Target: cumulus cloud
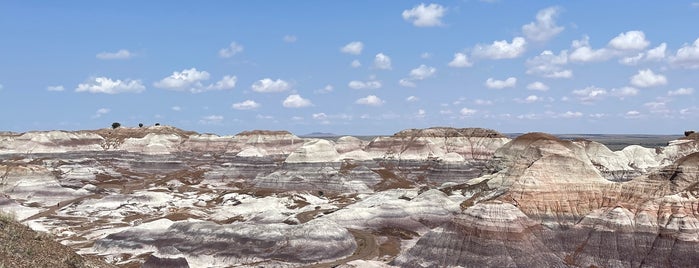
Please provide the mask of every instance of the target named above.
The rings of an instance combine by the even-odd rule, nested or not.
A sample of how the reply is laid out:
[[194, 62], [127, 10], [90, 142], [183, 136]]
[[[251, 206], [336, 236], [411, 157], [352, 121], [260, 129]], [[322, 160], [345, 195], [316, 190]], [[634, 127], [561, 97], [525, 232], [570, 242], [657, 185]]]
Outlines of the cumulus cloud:
[[469, 61], [468, 57], [466, 54], [462, 53], [456, 53], [454, 54], [454, 58], [450, 63], [449, 61], [448, 66], [458, 68], [470, 67], [473, 66], [473, 63]]
[[667, 84], [667, 79], [664, 75], [660, 74], [655, 74], [651, 69], [644, 69], [646, 70], [641, 70], [635, 75], [630, 78], [630, 83], [635, 86], [640, 87], [651, 87], [663, 85]]
[[409, 10], [403, 10], [402, 15], [403, 19], [410, 22], [415, 26], [420, 27], [430, 27], [443, 25], [441, 20], [444, 15], [448, 9], [438, 4], [433, 3], [428, 5], [421, 3], [420, 5], [416, 6]]
[[549, 78], [569, 78], [573, 76], [572, 70], [562, 68], [568, 63], [568, 55], [567, 50], [563, 50], [557, 55], [551, 51], [545, 50], [537, 56], [526, 61], [527, 70], [526, 73], [532, 75], [537, 75]]
[[251, 110], [256, 109], [260, 107], [260, 104], [256, 102], [253, 100], [245, 100], [245, 101], [237, 103], [232, 104], [231, 108], [238, 110]]
[[669, 91], [668, 90], [668, 95], [671, 96], [677, 96], [688, 95], [692, 95], [694, 91], [694, 89], [692, 88], [678, 88], [680, 89]]
[[463, 116], [469, 116], [473, 115], [477, 113], [477, 110], [467, 108], [463, 108], [458, 112]]
[[492, 105], [493, 103], [492, 101], [488, 100], [476, 99], [474, 102], [474, 104], [483, 106], [484, 105]]
[[603, 61], [609, 59], [612, 55], [611, 51], [605, 48], [597, 49], [592, 49], [589, 43], [589, 36], [585, 36], [580, 40], [574, 40], [571, 45], [572, 51], [570, 54], [569, 59], [574, 62], [588, 62]]
[[140, 80], [112, 80], [111, 78], [103, 77], [90, 78], [87, 82], [78, 85], [78, 87], [74, 90], [77, 92], [84, 92], [97, 93], [114, 94], [130, 92], [133, 93], [139, 93], [145, 90], [145, 85], [144, 87]]
[[417, 114], [416, 112], [416, 117], [419, 118], [424, 118], [426, 115], [426, 111], [423, 109], [418, 109]]
[[298, 108], [307, 107], [312, 105], [312, 103], [309, 99], [305, 99], [303, 98], [298, 94], [292, 94], [287, 97], [283, 102], [283, 106], [287, 108]]
[[410, 96], [405, 99], [408, 102], [415, 102], [419, 100], [419, 98], [415, 96]]
[[577, 112], [567, 111], [567, 112], [560, 114], [557, 116], [564, 118], [579, 118], [583, 116], [583, 113], [579, 112]]
[[679, 49], [677, 51], [674, 56], [670, 57], [670, 62], [675, 66], [694, 69], [695, 68], [699, 68], [699, 37], [691, 44], [685, 44]]
[[628, 31], [624, 33], [621, 33], [613, 39], [609, 41], [608, 45], [613, 48], [619, 50], [641, 50], [646, 48], [650, 43], [650, 42], [646, 40], [644, 32], [640, 31]]
[[392, 68], [391, 64], [391, 60], [390, 57], [382, 53], [378, 53], [375, 57], [374, 62], [374, 67], [378, 69], [390, 70]]
[[189, 91], [192, 93], [199, 93], [212, 90], [218, 90], [231, 89], [235, 87], [237, 80], [237, 76], [225, 76], [219, 81], [213, 84], [205, 85], [201, 83], [210, 78], [210, 74], [205, 71], [199, 71], [195, 68], [186, 69], [179, 72], [175, 71], [171, 75], [160, 80], [154, 83], [154, 87], [165, 89], [179, 91]]
[[334, 91], [334, 87], [331, 85], [329, 84], [324, 87], [320, 89], [314, 91], [314, 93], [321, 94], [325, 94], [330, 93]]
[[511, 88], [516, 86], [517, 78], [513, 77], [510, 77], [504, 80], [497, 80], [492, 78], [488, 78], [485, 83], [485, 86], [492, 89], [496, 89]]
[[175, 71], [169, 76], [159, 81], [154, 83], [154, 87], [169, 89], [179, 90], [183, 90], [195, 87], [199, 88], [202, 87], [201, 82], [209, 79], [210, 75], [207, 71], [199, 71], [195, 68], [190, 69], [186, 69], [179, 72]]
[[96, 58], [98, 59], [105, 60], [116, 60], [129, 59], [133, 57], [133, 53], [125, 49], [121, 49], [115, 52], [103, 52], [96, 54]]
[[252, 90], [259, 93], [266, 93], [283, 92], [289, 90], [292, 86], [287, 82], [280, 79], [273, 80], [269, 78], [266, 78], [259, 80], [252, 84], [251, 87]]
[[536, 21], [522, 26], [522, 31], [527, 39], [534, 41], [541, 42], [546, 41], [552, 38], [564, 30], [564, 27], [556, 25], [556, 19], [560, 12], [560, 8], [556, 7], [548, 7], [550, 8], [543, 9], [538, 12], [536, 16]]
[[371, 80], [369, 81], [363, 81], [353, 80], [348, 83], [348, 87], [352, 88], [353, 89], [376, 89], [381, 88], [382, 85], [380, 81]]
[[357, 55], [361, 54], [362, 51], [364, 46], [362, 42], [358, 41], [354, 41], [347, 44], [340, 49], [341, 52], [349, 54]]
[[536, 81], [535, 82], [528, 84], [526, 88], [530, 90], [546, 91], [549, 90], [549, 86], [541, 82], [537, 81]]
[[413, 80], [409, 79], [400, 79], [399, 82], [400, 85], [404, 87], [415, 87], [417, 86]]
[[611, 95], [618, 97], [623, 99], [625, 97], [636, 96], [639, 92], [639, 90], [633, 87], [623, 87], [621, 88], [615, 88], [611, 90]]
[[605, 89], [596, 87], [594, 86], [589, 86], [584, 89], [576, 90], [575, 89], [572, 93], [578, 97], [578, 99], [584, 103], [591, 103], [595, 101], [599, 100], [606, 96], [608, 93]]
[[172, 105], [171, 110], [176, 111], [180, 111], [183, 109], [179, 106], [173, 106]]
[[224, 117], [220, 115], [209, 115], [201, 118], [199, 121], [200, 124], [219, 124], [223, 121]]
[[298, 40], [297, 36], [293, 35], [286, 35], [283, 37], [283, 41], [287, 43], [293, 43], [297, 41]]
[[380, 106], [386, 102], [382, 100], [378, 97], [374, 95], [368, 95], [368, 96], [356, 100], [357, 105], [358, 104], [370, 106]]
[[60, 85], [56, 85], [58, 86], [48, 86], [47, 89], [49, 91], [53, 91], [58, 92], [63, 91], [65, 90], [64, 86]]
[[492, 59], [509, 59], [516, 58], [520, 56], [525, 52], [527, 43], [525, 39], [521, 37], [515, 37], [510, 44], [505, 40], [495, 41], [489, 45], [481, 45], [483, 44], [476, 45], [473, 51], [473, 55], [475, 56]]
[[666, 55], [666, 51], [667, 47], [666, 43], [661, 43], [660, 45], [654, 48], [647, 51], [646, 56], [646, 60], [653, 61], [657, 61], [665, 59]]
[[243, 51], [244, 47], [242, 45], [238, 44], [235, 42], [231, 42], [229, 46], [225, 48], [220, 49], [218, 55], [222, 58], [229, 58]]
[[110, 112], [110, 109], [106, 108], [99, 108], [92, 117], [94, 119], [99, 118], [106, 114]]
[[235, 87], [237, 82], [237, 77], [235, 76], [225, 75], [222, 79], [218, 81], [214, 84], [210, 85], [205, 89], [201, 89], [199, 92], [209, 90], [218, 90], [231, 89]]
[[410, 71], [410, 78], [416, 80], [423, 80], [430, 77], [434, 76], [437, 70], [436, 68], [428, 66], [427, 66], [423, 64], [418, 67]]
[[362, 65], [360, 61], [355, 59], [356, 60], [353, 60], [350, 64], [351, 67], [356, 68], [361, 67]]
[[538, 102], [543, 100], [543, 98], [535, 95], [530, 95], [523, 99], [515, 99], [516, 102], [525, 103], [533, 103]]

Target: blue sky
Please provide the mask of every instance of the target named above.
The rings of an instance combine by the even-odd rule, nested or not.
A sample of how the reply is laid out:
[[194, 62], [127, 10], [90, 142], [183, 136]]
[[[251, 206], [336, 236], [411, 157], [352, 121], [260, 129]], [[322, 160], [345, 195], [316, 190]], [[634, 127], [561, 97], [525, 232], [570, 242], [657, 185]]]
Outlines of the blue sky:
[[406, 128], [440, 126], [492, 128], [504, 132], [676, 134], [699, 126], [699, 30], [699, 2], [683, 1], [387, 1], [4, 1], [0, 2], [0, 130], [18, 131], [58, 129], [73, 130], [109, 127], [113, 121], [129, 126], [160, 123], [200, 132], [232, 134], [251, 129], [285, 129], [300, 135], [316, 131], [359, 135], [390, 134]]

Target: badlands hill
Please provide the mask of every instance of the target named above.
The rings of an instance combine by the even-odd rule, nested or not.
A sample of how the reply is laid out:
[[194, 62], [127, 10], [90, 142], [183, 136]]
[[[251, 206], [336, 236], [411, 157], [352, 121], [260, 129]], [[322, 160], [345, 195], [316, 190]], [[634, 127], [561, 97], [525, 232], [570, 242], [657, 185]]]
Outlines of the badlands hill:
[[247, 131], [231, 136], [201, 134], [166, 126], [67, 132], [63, 131], [0, 133], [0, 210], [13, 215], [21, 223], [85, 255], [95, 255], [113, 265], [125, 267], [455, 267], [692, 267], [699, 262], [699, 141], [695, 134], [654, 149], [633, 144], [615, 152], [600, 143], [584, 139], [564, 140], [545, 133], [527, 133], [511, 139], [493, 130], [474, 128], [459, 129], [449, 128], [410, 129], [368, 141], [348, 136], [330, 139], [302, 138], [285, 131]]

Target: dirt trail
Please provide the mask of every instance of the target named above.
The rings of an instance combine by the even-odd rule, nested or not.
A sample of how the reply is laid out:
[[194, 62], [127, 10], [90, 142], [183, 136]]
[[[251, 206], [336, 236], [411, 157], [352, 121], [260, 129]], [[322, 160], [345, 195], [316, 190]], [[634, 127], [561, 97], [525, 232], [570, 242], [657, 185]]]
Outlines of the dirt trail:
[[21, 221], [24, 222], [55, 214], [56, 211], [62, 208], [70, 205], [74, 203], [79, 202], [85, 199], [91, 198], [95, 198], [98, 199], [103, 197], [103, 195], [101, 194], [90, 194], [92, 195], [88, 195], [69, 200], [65, 201], [62, 201], [57, 204], [57, 206], [52, 206], [48, 209], [39, 213], [33, 215]]
[[353, 235], [355, 240], [357, 244], [357, 248], [352, 255], [342, 259], [331, 262], [318, 264], [309, 265], [303, 267], [312, 268], [322, 268], [335, 267], [342, 264], [356, 260], [369, 260], [378, 257], [379, 253], [379, 248], [377, 244], [376, 239], [374, 235], [367, 231], [352, 229], [347, 230]]

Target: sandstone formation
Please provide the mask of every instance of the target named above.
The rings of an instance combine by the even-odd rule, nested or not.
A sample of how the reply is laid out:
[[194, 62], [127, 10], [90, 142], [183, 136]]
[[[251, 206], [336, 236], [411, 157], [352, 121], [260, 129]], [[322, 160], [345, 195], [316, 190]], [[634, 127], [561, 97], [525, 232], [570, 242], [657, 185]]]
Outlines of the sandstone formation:
[[230, 136], [197, 133], [166, 126], [85, 131], [53, 131], [18, 133], [0, 132], [0, 209], [36, 230], [48, 232], [56, 240], [84, 254], [94, 254], [118, 266], [228, 267], [238, 266], [445, 267], [689, 267], [698, 262], [699, 238], [699, 142], [694, 133], [655, 149], [633, 145], [614, 152], [601, 143], [588, 140], [566, 140], [544, 133], [529, 133], [510, 139], [495, 131], [476, 128], [437, 128], [404, 130], [393, 135], [364, 140], [347, 136], [334, 139], [300, 138], [286, 131], [248, 131]]

